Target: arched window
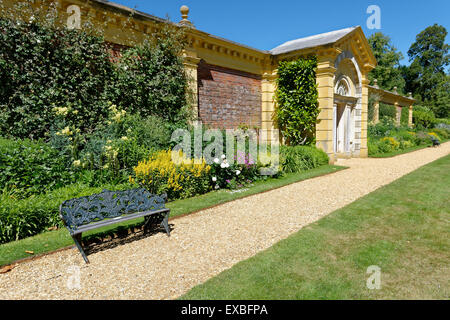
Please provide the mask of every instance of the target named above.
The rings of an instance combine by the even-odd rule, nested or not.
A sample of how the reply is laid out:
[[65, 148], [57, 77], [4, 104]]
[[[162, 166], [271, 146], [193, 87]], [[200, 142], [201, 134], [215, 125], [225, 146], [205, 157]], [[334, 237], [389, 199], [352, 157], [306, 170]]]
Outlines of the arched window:
[[350, 93], [349, 86], [346, 80], [345, 79], [341, 79], [338, 83], [336, 87], [336, 93], [342, 96], [348, 96]]

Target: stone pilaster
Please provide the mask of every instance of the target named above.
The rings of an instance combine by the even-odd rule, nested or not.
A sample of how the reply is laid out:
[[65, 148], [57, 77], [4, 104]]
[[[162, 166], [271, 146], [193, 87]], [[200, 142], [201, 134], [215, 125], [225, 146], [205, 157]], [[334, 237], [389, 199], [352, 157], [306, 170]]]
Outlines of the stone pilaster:
[[268, 134], [263, 136], [263, 140], [270, 142], [271, 140], [272, 131], [274, 130], [275, 126], [273, 119], [274, 114], [275, 110], [275, 102], [276, 80], [278, 77], [277, 70], [273, 70], [264, 73], [262, 77], [261, 86], [262, 102], [261, 113], [261, 129]]
[[368, 157], [367, 137], [368, 115], [368, 102], [369, 90], [368, 86], [370, 82], [367, 77], [367, 73], [362, 73], [362, 86], [361, 109], [361, 140], [360, 153], [360, 157]]
[[402, 107], [397, 103], [399, 102], [395, 102], [394, 107], [395, 105], [396, 113], [396, 125], [399, 126], [401, 125], [401, 119]]
[[316, 146], [326, 152], [330, 158], [330, 163], [334, 163], [335, 159], [333, 144], [333, 118], [334, 96], [334, 77], [336, 69], [334, 66], [334, 56], [327, 55], [323, 56], [319, 56], [316, 77], [318, 88], [318, 99], [320, 112], [318, 118], [318, 122], [316, 126]]
[[413, 105], [410, 105], [408, 108], [408, 126], [411, 127], [413, 126]]
[[194, 121], [198, 120], [198, 113], [199, 115], [198, 106], [198, 75], [197, 73], [198, 65], [201, 59], [198, 58], [196, 52], [193, 50], [186, 49], [183, 54], [183, 62], [185, 70], [186, 75], [188, 79], [188, 86], [187, 95], [188, 101], [191, 106], [193, 115], [194, 117]]
[[379, 102], [378, 100], [374, 102], [374, 112], [373, 121], [375, 124], [379, 122]]

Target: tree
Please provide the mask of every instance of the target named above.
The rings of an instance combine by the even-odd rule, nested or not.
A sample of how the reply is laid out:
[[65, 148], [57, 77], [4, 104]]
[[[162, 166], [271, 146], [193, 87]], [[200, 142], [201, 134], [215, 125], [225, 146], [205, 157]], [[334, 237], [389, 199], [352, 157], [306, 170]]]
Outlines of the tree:
[[397, 87], [398, 92], [404, 92], [405, 82], [400, 69], [400, 62], [403, 58], [403, 55], [392, 45], [390, 37], [387, 36], [380, 32], [376, 32], [368, 40], [368, 41], [372, 48], [374, 55], [377, 60], [377, 67], [371, 71], [368, 78], [372, 81], [377, 78], [378, 82], [378, 85], [385, 90], [391, 90], [395, 87]]
[[449, 110], [448, 101], [450, 101], [449, 85], [449, 77], [445, 71], [450, 62], [449, 45], [444, 42], [447, 35], [447, 30], [442, 26], [435, 24], [432, 26], [428, 27], [416, 36], [416, 40], [411, 46], [408, 52], [409, 59], [411, 62], [411, 66], [401, 69], [406, 82], [406, 90], [414, 92], [415, 97], [431, 107], [437, 116], [442, 117], [449, 117]]

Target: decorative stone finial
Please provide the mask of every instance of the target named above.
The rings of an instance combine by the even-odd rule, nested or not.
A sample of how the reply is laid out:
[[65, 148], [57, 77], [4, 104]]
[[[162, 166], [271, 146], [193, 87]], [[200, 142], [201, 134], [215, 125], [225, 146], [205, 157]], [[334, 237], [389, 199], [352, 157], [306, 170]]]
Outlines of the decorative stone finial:
[[408, 97], [412, 98], [412, 92], [408, 92]]
[[393, 89], [393, 91], [396, 95], [397, 93], [397, 89], [396, 85]]
[[181, 25], [186, 26], [193, 27], [192, 23], [188, 20], [189, 8], [188, 6], [184, 5], [180, 7], [180, 9], [182, 20], [178, 23]]
[[378, 88], [378, 85], [377, 84], [378, 80], [376, 79], [374, 79], [374, 87]]

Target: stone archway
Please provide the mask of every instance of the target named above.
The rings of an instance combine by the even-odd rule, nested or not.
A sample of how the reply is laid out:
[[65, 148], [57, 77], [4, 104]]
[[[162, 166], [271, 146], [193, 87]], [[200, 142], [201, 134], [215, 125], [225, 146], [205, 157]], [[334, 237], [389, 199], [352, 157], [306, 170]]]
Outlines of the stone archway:
[[336, 58], [335, 63], [336, 72], [334, 79], [333, 127], [333, 151], [339, 157], [344, 157], [359, 156], [361, 141], [361, 91], [361, 74], [356, 60], [350, 51], [344, 51]]

